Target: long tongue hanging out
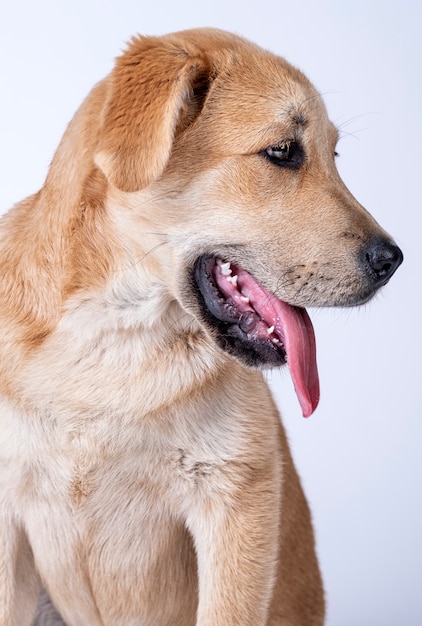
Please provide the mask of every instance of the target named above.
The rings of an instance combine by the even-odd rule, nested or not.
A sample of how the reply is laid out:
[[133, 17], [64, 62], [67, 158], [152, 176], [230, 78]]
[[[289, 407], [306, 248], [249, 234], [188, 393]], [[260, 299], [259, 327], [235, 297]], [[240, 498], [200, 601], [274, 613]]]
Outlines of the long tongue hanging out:
[[316, 348], [315, 337], [312, 323], [305, 309], [292, 306], [278, 299], [261, 285], [248, 273], [244, 270], [227, 263], [219, 266], [215, 277], [221, 291], [242, 309], [256, 312], [261, 320], [261, 324], [265, 324], [268, 332], [273, 331], [276, 341], [283, 343], [287, 356], [287, 361], [304, 418], [310, 416], [317, 407], [319, 400], [319, 382], [316, 359]]
[[308, 417], [313, 413], [319, 403], [319, 380], [316, 359], [316, 346], [313, 326], [306, 309], [292, 306], [275, 298], [272, 303], [277, 314], [276, 330], [280, 326], [284, 334], [288, 364], [294, 385], [302, 410], [303, 416]]

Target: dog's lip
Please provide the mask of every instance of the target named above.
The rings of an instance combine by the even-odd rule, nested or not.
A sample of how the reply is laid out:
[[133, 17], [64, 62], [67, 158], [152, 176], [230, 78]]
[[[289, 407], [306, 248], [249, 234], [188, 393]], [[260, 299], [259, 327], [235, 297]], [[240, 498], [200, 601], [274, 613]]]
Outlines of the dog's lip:
[[279, 299], [253, 278], [253, 276], [239, 266], [217, 257], [205, 257], [204, 263], [208, 279], [199, 287], [204, 298], [207, 308], [214, 317], [227, 324], [237, 325], [248, 338], [256, 341], [270, 343], [274, 350], [278, 351], [280, 364], [287, 361], [304, 417], [310, 416], [317, 407], [319, 399], [319, 383], [316, 362], [316, 353], [315, 338], [312, 323], [305, 309], [293, 306]]

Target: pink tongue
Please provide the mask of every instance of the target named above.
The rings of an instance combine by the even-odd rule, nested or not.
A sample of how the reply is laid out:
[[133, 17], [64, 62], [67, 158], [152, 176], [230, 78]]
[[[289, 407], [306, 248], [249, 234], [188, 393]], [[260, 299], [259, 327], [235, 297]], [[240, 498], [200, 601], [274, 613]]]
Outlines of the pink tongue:
[[[288, 365], [304, 418], [310, 416], [317, 407], [319, 400], [319, 381], [316, 360], [316, 348], [314, 330], [306, 309], [292, 306], [278, 299], [261, 285], [246, 271], [232, 264], [230, 273], [237, 277], [235, 286], [228, 282], [227, 277], [221, 274], [221, 270], [217, 272], [216, 278], [221, 290], [235, 301], [238, 307], [247, 310], [254, 309], [269, 328], [274, 328], [274, 334], [283, 344], [286, 351]], [[242, 295], [248, 298], [251, 304], [243, 304]]]
[[316, 360], [316, 346], [313, 326], [306, 309], [292, 306], [272, 296], [271, 303], [276, 313], [276, 328], [277, 334], [284, 335], [284, 343], [286, 350], [289, 368], [297, 395], [302, 409], [303, 416], [308, 417], [313, 413], [319, 403], [319, 381]]

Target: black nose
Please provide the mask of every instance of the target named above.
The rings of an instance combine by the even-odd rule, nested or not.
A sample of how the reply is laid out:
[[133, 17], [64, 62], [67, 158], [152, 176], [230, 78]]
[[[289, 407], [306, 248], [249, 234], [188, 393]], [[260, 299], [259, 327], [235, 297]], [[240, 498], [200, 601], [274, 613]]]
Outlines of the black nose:
[[369, 244], [363, 252], [363, 259], [366, 271], [375, 286], [380, 287], [388, 282], [388, 281], [403, 261], [403, 255], [399, 247], [384, 239], [376, 239]]

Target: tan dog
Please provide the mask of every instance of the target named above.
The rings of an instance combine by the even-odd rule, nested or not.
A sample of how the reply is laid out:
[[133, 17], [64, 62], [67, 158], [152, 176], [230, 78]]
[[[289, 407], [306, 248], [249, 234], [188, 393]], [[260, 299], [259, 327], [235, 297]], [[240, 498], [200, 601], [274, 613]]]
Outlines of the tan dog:
[[271, 395], [258, 368], [288, 362], [304, 415], [312, 413], [319, 397], [312, 326], [303, 306], [360, 305], [388, 280], [403, 259], [400, 251], [344, 186], [333, 163], [338, 133], [328, 120], [321, 98], [305, 77], [281, 59], [233, 35], [213, 30], [194, 30], [160, 38], [134, 38], [109, 77], [94, 88], [67, 129], [42, 190], [15, 207], [1, 222], [0, 582], [0, 626], [27, 626], [33, 618], [42, 584], [68, 626], [310, 626], [324, 623], [324, 601], [309, 512]]

